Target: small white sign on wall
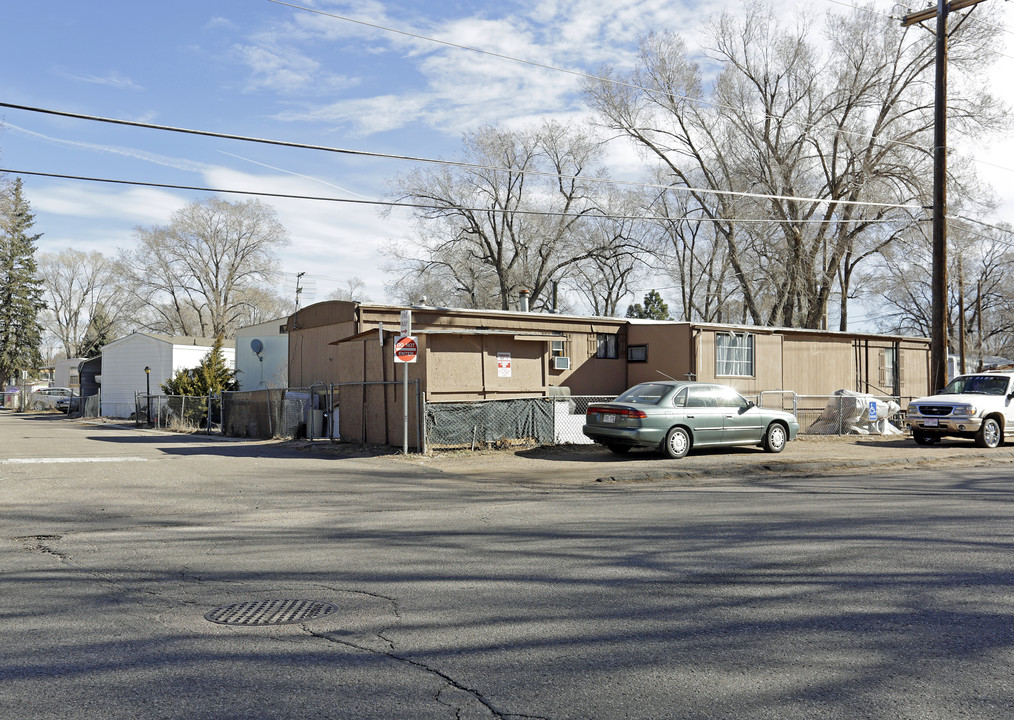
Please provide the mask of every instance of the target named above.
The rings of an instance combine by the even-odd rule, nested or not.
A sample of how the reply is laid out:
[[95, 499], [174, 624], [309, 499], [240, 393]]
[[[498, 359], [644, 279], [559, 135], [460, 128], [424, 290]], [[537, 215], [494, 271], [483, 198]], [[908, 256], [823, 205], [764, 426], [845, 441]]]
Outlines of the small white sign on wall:
[[498, 377], [505, 378], [511, 377], [511, 357], [510, 353], [504, 352], [497, 353], [498, 367]]

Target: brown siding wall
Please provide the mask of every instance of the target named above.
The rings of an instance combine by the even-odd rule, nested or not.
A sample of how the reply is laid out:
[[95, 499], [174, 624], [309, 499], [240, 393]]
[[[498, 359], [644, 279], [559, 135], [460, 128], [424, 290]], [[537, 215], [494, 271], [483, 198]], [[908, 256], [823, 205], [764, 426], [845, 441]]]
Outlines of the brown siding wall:
[[339, 385], [339, 430], [342, 440], [400, 446], [403, 442], [404, 404], [403, 374], [407, 367], [410, 384], [408, 401], [409, 417], [408, 447], [417, 449], [418, 408], [414, 380], [425, 372], [425, 352], [421, 351], [418, 363], [393, 366], [393, 336], [388, 335], [382, 349], [376, 336], [347, 341], [333, 347], [336, 358], [336, 367], [347, 382], [362, 382], [375, 383], [396, 381], [396, 384]]
[[[521, 340], [505, 335], [452, 335], [434, 334], [425, 336], [428, 347], [426, 384], [427, 400], [434, 402], [445, 402], [457, 400], [545, 396], [548, 348], [545, 342]], [[509, 353], [509, 376], [500, 377], [499, 353]]]
[[315, 383], [338, 382], [341, 378], [336, 363], [335, 346], [329, 344], [342, 337], [348, 337], [355, 334], [355, 325], [352, 321], [337, 324], [290, 330], [288, 350], [290, 387], [306, 387]]
[[645, 345], [647, 352], [647, 363], [630, 363], [627, 369], [629, 387], [642, 382], [663, 379], [667, 376], [680, 380], [686, 380], [688, 373], [696, 372], [694, 365], [695, 349], [693, 345], [692, 329], [689, 324], [681, 323], [653, 325], [632, 324], [628, 330], [628, 346]]
[[855, 389], [855, 371], [851, 338], [834, 336], [821, 337], [794, 334], [783, 336], [783, 386], [779, 388], [765, 388], [790, 390], [800, 395], [828, 395], [839, 389]]

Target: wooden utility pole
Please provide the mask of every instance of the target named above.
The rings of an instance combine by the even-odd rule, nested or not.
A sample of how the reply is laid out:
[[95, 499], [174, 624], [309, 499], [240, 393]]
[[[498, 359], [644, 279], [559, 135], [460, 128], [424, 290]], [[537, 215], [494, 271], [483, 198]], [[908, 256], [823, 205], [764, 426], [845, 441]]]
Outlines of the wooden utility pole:
[[908, 26], [936, 18], [936, 30], [934, 166], [932, 269], [931, 291], [932, 295], [932, 313], [930, 373], [931, 393], [940, 389], [947, 383], [947, 352], [948, 348], [947, 303], [946, 142], [947, 98], [947, 16], [951, 12], [978, 4], [981, 0], [937, 0], [937, 6], [910, 13], [902, 18], [902, 26]]

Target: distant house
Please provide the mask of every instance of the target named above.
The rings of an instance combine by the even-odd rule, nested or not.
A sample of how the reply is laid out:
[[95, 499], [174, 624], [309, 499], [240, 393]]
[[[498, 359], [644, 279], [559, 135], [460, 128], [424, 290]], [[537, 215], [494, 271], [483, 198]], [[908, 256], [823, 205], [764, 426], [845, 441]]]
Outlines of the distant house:
[[57, 361], [54, 367], [54, 372], [53, 385], [57, 387], [64, 387], [72, 389], [80, 395], [80, 383], [79, 366], [86, 358], [75, 357]]
[[285, 317], [241, 328], [236, 333], [236, 366], [239, 389], [243, 391], [284, 388], [288, 387], [288, 334], [283, 330], [289, 318]]
[[[161, 384], [172, 377], [178, 370], [197, 367], [212, 348], [214, 339], [176, 336], [168, 336], [136, 332], [103, 346], [101, 353], [101, 415], [109, 417], [128, 417], [135, 412], [135, 393], [161, 394]], [[223, 354], [229, 367], [235, 368], [235, 348], [231, 341], [226, 341], [223, 347]]]

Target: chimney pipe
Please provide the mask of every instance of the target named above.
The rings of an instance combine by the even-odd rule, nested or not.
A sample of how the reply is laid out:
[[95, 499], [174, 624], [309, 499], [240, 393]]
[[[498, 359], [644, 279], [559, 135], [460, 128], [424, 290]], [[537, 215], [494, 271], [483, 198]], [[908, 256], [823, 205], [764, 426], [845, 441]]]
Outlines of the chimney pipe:
[[529, 300], [530, 292], [526, 289], [522, 289], [519, 294], [520, 306], [520, 310], [523, 312], [529, 312]]

